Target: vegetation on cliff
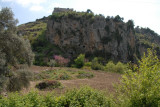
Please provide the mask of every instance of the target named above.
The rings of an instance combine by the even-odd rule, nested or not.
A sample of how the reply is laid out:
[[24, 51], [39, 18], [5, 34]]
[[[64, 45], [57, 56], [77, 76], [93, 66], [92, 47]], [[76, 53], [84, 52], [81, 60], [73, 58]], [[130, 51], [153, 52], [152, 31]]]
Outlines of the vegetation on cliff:
[[145, 51], [146, 53], [147, 49], [148, 48], [155, 47], [153, 48], [157, 51], [157, 55], [160, 56], [160, 35], [159, 35], [149, 28], [143, 28], [137, 27], [135, 28], [136, 34], [136, 43], [138, 48], [139, 46], [139, 50], [136, 52], [140, 52], [136, 55], [140, 58], [143, 54], [142, 50], [143, 51]]

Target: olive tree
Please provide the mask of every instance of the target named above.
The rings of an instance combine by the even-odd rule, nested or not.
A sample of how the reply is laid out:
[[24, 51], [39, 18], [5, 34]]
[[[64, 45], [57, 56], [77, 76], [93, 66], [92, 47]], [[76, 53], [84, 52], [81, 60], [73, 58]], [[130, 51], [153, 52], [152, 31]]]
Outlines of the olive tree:
[[29, 65], [31, 65], [33, 61], [34, 57], [34, 53], [33, 55], [29, 41], [25, 40], [21, 37], [16, 35], [16, 25], [18, 21], [12, 17], [14, 16], [12, 10], [8, 8], [2, 8], [2, 10], [0, 12], [0, 48], [1, 52], [5, 54], [6, 59], [6, 63], [7, 65], [9, 64], [14, 66], [15, 65], [19, 62], [25, 62]]
[[[12, 66], [16, 68], [17, 68], [17, 65], [20, 64], [26, 64], [30, 66], [32, 63], [34, 59], [34, 55], [31, 49], [31, 48], [30, 44], [28, 40], [24, 40], [23, 37], [17, 35], [16, 26], [16, 25], [18, 22], [18, 20], [16, 19], [14, 19], [14, 15], [11, 9], [6, 7], [7, 8], [2, 8], [0, 11], [0, 76], [7, 77], [8, 77], [8, 79], [12, 78], [13, 75], [16, 76], [12, 73], [12, 75], [8, 74], [11, 72], [8, 72], [13, 70], [11, 68]], [[0, 79], [0, 84], [2, 84], [2, 82]], [[20, 82], [19, 80], [18, 82]]]

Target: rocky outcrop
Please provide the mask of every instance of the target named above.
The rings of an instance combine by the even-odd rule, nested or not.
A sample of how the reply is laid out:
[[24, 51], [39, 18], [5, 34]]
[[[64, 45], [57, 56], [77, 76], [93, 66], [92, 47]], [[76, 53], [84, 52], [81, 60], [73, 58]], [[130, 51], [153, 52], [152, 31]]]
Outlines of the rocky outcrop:
[[87, 57], [88, 56], [99, 56], [104, 57], [104, 58], [109, 60], [109, 59], [121, 61], [125, 62], [130, 60], [133, 61], [133, 57], [135, 53], [135, 37], [133, 25], [132, 21], [126, 23], [122, 21], [124, 20], [118, 16], [114, 17], [109, 17], [105, 18], [104, 16], [100, 15], [93, 15], [93, 13], [89, 12], [90, 13], [84, 12], [77, 12], [73, 11], [71, 12], [65, 12], [53, 13], [48, 21], [47, 26], [47, 33], [46, 35], [49, 41], [54, 44], [59, 46], [66, 54], [68, 56], [74, 57], [81, 53], [85, 53]]

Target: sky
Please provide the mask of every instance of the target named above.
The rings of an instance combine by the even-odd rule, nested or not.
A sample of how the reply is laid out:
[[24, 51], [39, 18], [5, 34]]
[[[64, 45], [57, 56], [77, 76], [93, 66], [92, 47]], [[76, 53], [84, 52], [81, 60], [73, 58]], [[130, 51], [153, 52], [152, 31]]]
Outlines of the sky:
[[114, 16], [119, 15], [124, 18], [125, 22], [131, 19], [134, 21], [136, 27], [137, 26], [144, 27], [148, 27], [153, 30], [159, 34], [160, 34], [160, 0], [0, 0], [0, 9], [3, 7], [10, 7], [14, 13], [15, 17], [19, 20], [19, 24], [30, 22], [43, 17], [43, 16], [47, 16], [51, 15], [55, 7], [68, 8], [72, 8], [77, 11], [87, 11], [85, 10], [90, 9], [96, 14], [101, 14], [105, 16]]

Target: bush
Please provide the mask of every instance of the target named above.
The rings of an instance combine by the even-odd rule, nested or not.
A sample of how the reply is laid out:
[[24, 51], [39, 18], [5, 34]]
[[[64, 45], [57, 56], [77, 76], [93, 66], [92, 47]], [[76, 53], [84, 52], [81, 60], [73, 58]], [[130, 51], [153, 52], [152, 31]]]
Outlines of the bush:
[[105, 71], [110, 72], [123, 73], [127, 70], [127, 65], [120, 62], [119, 62], [116, 64], [115, 64], [111, 61], [107, 63], [105, 67]]
[[55, 66], [63, 66], [61, 67], [66, 66], [67, 66], [70, 61], [70, 60], [61, 56], [55, 55], [54, 58], [56, 62]]
[[0, 75], [0, 95], [2, 91], [3, 92], [4, 91], [6, 87], [6, 83], [8, 82], [8, 78], [4, 76]]
[[71, 76], [64, 72], [63, 74], [60, 74], [55, 77], [57, 81], [58, 80], [67, 80], [71, 78]]
[[91, 67], [92, 62], [91, 64], [91, 62], [86, 62], [84, 65], [84, 66]]
[[127, 71], [127, 65], [120, 62], [119, 61], [116, 65], [115, 70], [115, 72], [120, 73], [125, 73], [123, 72]]
[[80, 54], [74, 61], [75, 62], [75, 66], [78, 68], [82, 68], [84, 66], [85, 60], [85, 55], [84, 54]]
[[49, 67], [51, 67], [52, 70], [52, 66], [53, 68], [56, 64], [56, 61], [51, 59], [48, 63]]
[[9, 80], [7, 84], [7, 90], [11, 92], [18, 91], [20, 91], [23, 87], [26, 88], [30, 85], [30, 81], [32, 78], [32, 74], [26, 69], [20, 69], [15, 72], [17, 73], [14, 73], [10, 74]]
[[92, 89], [88, 87], [82, 87], [84, 88], [76, 89], [72, 90], [68, 92], [62, 97], [60, 97], [59, 101], [57, 102], [59, 102], [57, 106], [70, 107], [110, 107], [111, 105], [111, 100], [106, 98], [103, 93], [100, 92], [96, 90]]
[[0, 98], [0, 107], [41, 107], [39, 106], [43, 107], [47, 107], [45, 101], [44, 97], [41, 95], [40, 95], [36, 92], [30, 92], [29, 94], [25, 95], [23, 95], [23, 96], [18, 93], [13, 93], [9, 94], [7, 98], [4, 98], [4, 96], [1, 100]]
[[41, 89], [39, 90], [46, 89], [52, 89], [59, 88], [61, 85], [61, 83], [57, 81], [53, 80], [47, 80], [42, 82], [41, 82], [36, 85], [36, 88]]
[[153, 50], [149, 49], [148, 50], [148, 54], [143, 56], [141, 60], [139, 62], [139, 67], [137, 70], [137, 72], [133, 72], [131, 69], [122, 76], [121, 84], [120, 84], [116, 87], [118, 88], [117, 90], [119, 98], [119, 99], [117, 102], [118, 106], [122, 106], [137, 107], [156, 107], [160, 106], [160, 62], [156, 55], [156, 54]]
[[94, 74], [90, 72], [79, 71], [78, 76], [77, 74], [77, 78], [90, 78], [94, 77]]
[[83, 69], [86, 69], [91, 70], [91, 64], [93, 63], [89, 62], [85, 62], [84, 67], [83, 65]]
[[89, 87], [82, 87], [84, 88], [76, 89], [69, 91], [63, 95], [59, 97], [55, 97], [55, 95], [53, 94], [41, 95], [36, 92], [29, 92], [29, 93], [25, 95], [21, 95], [17, 93], [13, 93], [8, 95], [8, 97], [4, 97], [0, 98], [0, 107], [111, 107], [112, 105], [112, 100], [106, 97], [105, 97], [103, 93], [96, 90], [92, 89]]
[[104, 70], [104, 66], [102, 65], [98, 62], [98, 58], [96, 56], [92, 61], [91, 68], [94, 70]]
[[105, 69], [105, 71], [110, 72], [115, 72], [115, 67], [116, 65], [111, 61], [110, 61], [106, 64]]

